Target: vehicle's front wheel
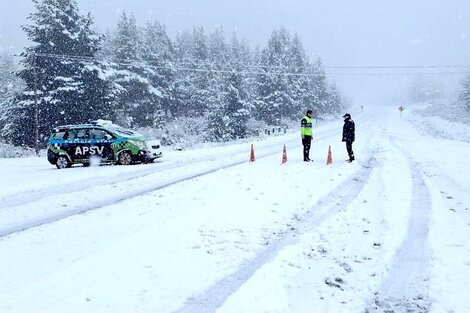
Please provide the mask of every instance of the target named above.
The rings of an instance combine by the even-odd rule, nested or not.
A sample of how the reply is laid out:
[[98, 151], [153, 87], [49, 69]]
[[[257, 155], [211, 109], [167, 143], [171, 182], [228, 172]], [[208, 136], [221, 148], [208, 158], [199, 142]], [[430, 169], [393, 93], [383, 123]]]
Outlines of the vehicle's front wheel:
[[63, 156], [59, 156], [57, 159], [56, 163], [56, 167], [59, 169], [62, 169], [67, 168], [71, 166], [71, 164], [68, 159], [67, 157]]
[[152, 159], [146, 159], [142, 162], [146, 164], [153, 163], [155, 159], [154, 159], [150, 158]]
[[132, 161], [132, 156], [128, 151], [124, 151], [122, 152], [121, 152], [118, 159], [118, 163], [122, 165], [130, 165]]

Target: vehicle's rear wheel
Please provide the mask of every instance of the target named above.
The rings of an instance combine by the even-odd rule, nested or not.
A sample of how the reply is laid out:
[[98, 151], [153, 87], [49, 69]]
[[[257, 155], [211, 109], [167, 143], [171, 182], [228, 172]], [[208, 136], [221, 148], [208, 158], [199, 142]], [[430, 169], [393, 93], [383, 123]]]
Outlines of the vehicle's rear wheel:
[[71, 166], [71, 164], [68, 159], [67, 157], [63, 156], [59, 156], [57, 159], [56, 163], [56, 167], [59, 169], [62, 169], [67, 168]]
[[119, 164], [124, 165], [130, 165], [132, 161], [132, 156], [128, 151], [124, 151], [120, 153], [118, 160]]

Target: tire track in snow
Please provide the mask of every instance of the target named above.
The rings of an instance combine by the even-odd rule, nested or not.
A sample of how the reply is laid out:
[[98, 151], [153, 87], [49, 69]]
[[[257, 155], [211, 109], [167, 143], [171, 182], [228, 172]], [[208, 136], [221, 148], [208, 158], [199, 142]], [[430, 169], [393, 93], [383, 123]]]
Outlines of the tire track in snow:
[[[21, 205], [37, 201], [41, 199], [52, 195], [56, 196], [62, 194], [88, 190], [88, 189], [99, 186], [132, 180], [136, 178], [143, 177], [154, 174], [157, 170], [161, 170], [175, 168], [182, 166], [177, 164], [172, 166], [159, 166], [154, 164], [144, 169], [139, 169], [134, 172], [122, 174], [122, 172], [119, 176], [113, 177], [97, 177], [75, 181], [70, 183], [57, 185], [39, 189], [23, 191], [18, 193], [4, 196], [0, 199], [0, 209], [13, 206]], [[156, 163], [160, 163], [158, 160]]]
[[[158, 174], [161, 171], [175, 169], [194, 164], [212, 162], [225, 157], [233, 157], [234, 153], [238, 158], [248, 158], [248, 148], [238, 149], [229, 153], [219, 153], [215, 156], [204, 156], [190, 159], [184, 162], [172, 162], [168, 163], [164, 161], [156, 161], [155, 164], [149, 164], [143, 169], [139, 169], [129, 173], [121, 173], [117, 176], [111, 177], [98, 177], [81, 180], [34, 190], [29, 190], [9, 195], [4, 196], [0, 198], [0, 209], [31, 203], [51, 196], [57, 197], [58, 195], [76, 192], [85, 192], [95, 187], [110, 185], [120, 183]], [[264, 157], [278, 153], [277, 149], [274, 153], [273, 148], [268, 146], [260, 149], [259, 157]], [[286, 142], [288, 145], [294, 141], [291, 140]]]
[[[430, 195], [421, 172], [420, 165], [412, 160], [409, 154], [408, 158], [411, 161], [412, 191], [413, 196], [411, 206], [411, 212], [406, 239], [397, 251], [393, 264], [388, 277], [382, 284], [381, 288], [376, 294], [372, 302], [365, 310], [366, 313], [378, 312], [385, 313], [427, 313], [430, 309], [430, 303], [427, 292], [429, 275], [428, 271], [429, 267], [430, 247], [429, 249], [428, 234], [431, 208], [432, 204]], [[404, 154], [408, 154], [401, 149]]]
[[[426, 178], [438, 186], [442, 198], [447, 200], [449, 203], [449, 209], [458, 214], [459, 218], [463, 220], [470, 226], [470, 214], [468, 214], [470, 209], [470, 205], [465, 200], [470, 191], [466, 186], [459, 184], [447, 173], [438, 165], [432, 162], [432, 166], [428, 166], [428, 168], [422, 171]], [[434, 177], [439, 177], [439, 180], [434, 180]]]
[[[299, 218], [296, 224], [292, 225], [290, 229], [280, 235], [275, 241], [271, 243], [255, 258], [244, 264], [235, 272], [219, 281], [200, 294], [190, 297], [182, 307], [174, 313], [213, 313], [226, 301], [229, 296], [237, 291], [244, 283], [250, 279], [258, 269], [275, 258], [279, 251], [285, 247], [294, 244], [298, 242], [298, 235], [313, 229], [342, 210], [359, 195], [377, 162], [373, 155], [363, 164], [349, 177], [326, 195], [318, 200], [316, 204], [303, 216]], [[331, 199], [339, 199], [336, 201], [331, 201]]]
[[[213, 173], [220, 170], [236, 166], [247, 162], [246, 152], [243, 156], [238, 156], [232, 161], [226, 162], [222, 165], [218, 164], [213, 166], [207, 166], [203, 169], [197, 169], [191, 170], [192, 167], [198, 168], [193, 164], [189, 165], [185, 164], [188, 168], [189, 174], [162, 182], [158, 182], [145, 186], [139, 186], [136, 189], [123, 191], [118, 195], [109, 196], [89, 203], [82, 203], [71, 209], [67, 209], [49, 214], [45, 214], [31, 220], [23, 220], [16, 224], [4, 226], [0, 229], [0, 238], [8, 236], [12, 234], [28, 230], [28, 229], [56, 222], [66, 218], [102, 208], [103, 207], [115, 204], [131, 198], [140, 196], [155, 191], [189, 180]], [[257, 159], [264, 158], [274, 155], [280, 151], [273, 152], [268, 150], [258, 154]], [[37, 202], [49, 198], [57, 198], [57, 195], [49, 195], [46, 197], [41, 197]], [[56, 199], [50, 203], [58, 203]], [[142, 178], [144, 176], [140, 176], [134, 179]], [[29, 206], [33, 206], [34, 202], [32, 202]]]

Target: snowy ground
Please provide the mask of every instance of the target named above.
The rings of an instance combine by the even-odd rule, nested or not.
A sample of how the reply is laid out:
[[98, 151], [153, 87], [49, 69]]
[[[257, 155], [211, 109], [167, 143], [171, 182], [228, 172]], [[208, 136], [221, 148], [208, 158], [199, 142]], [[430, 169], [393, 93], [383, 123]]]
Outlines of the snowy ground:
[[[354, 145], [357, 162], [345, 163], [346, 156], [341, 137], [342, 119], [316, 126], [312, 151], [313, 163], [302, 163], [299, 134], [295, 133], [254, 142], [256, 163], [248, 163], [249, 143], [187, 151], [166, 151], [163, 159], [155, 164], [57, 170], [43, 158], [0, 159], [3, 182], [0, 194], [0, 312], [18, 313], [71, 312], [148, 313], [183, 312], [439, 312], [470, 313], [470, 173], [470, 127], [460, 124], [438, 132], [426, 132], [443, 126], [405, 110], [402, 119], [396, 108], [370, 109], [365, 112], [352, 112], [356, 125], [357, 141]], [[334, 162], [331, 167], [325, 164], [329, 144], [332, 148]], [[280, 165], [283, 144], [287, 146], [288, 164]]]

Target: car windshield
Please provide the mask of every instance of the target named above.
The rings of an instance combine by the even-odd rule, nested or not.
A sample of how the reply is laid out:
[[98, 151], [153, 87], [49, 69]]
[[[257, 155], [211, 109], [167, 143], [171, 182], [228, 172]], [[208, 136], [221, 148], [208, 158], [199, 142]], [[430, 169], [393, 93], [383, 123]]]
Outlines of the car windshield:
[[57, 131], [53, 133], [52, 133], [50, 138], [53, 139], [64, 139], [64, 138], [66, 131], [64, 130], [61, 130]]

